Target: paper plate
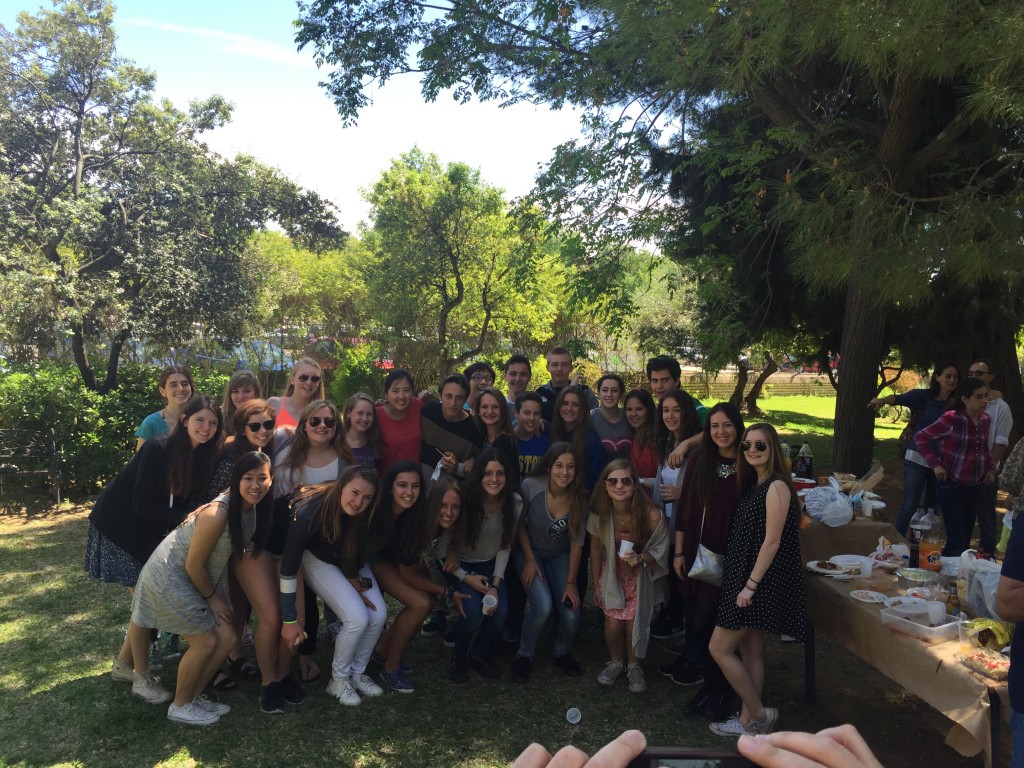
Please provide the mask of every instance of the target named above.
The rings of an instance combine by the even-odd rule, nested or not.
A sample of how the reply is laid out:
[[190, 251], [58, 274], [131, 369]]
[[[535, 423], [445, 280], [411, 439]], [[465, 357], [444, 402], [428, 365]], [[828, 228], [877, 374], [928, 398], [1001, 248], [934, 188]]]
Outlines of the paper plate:
[[886, 598], [884, 594], [878, 592], [867, 590], [854, 590], [850, 592], [850, 597], [861, 602], [877, 604], [884, 602]]

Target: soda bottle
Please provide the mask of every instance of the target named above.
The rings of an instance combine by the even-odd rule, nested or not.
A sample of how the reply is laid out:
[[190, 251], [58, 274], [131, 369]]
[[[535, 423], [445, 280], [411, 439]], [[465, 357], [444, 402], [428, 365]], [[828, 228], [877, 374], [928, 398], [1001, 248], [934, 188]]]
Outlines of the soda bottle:
[[813, 455], [808, 443], [805, 440], [798, 453], [798, 477], [811, 478], [814, 476], [814, 470]]
[[935, 514], [933, 509], [929, 508], [926, 517], [929, 523], [928, 528], [924, 534], [920, 546], [920, 567], [937, 572], [941, 571], [941, 554], [945, 539], [944, 530], [940, 519]]
[[908, 566], [912, 568], [916, 568], [920, 567], [920, 547], [925, 531], [931, 526], [926, 519], [927, 513], [924, 507], [920, 506], [911, 521], [909, 527], [910, 554]]
[[961, 613], [960, 601], [958, 595], [958, 587], [957, 582], [954, 578], [950, 583], [949, 587], [950, 591], [946, 604], [946, 614], [958, 619]]

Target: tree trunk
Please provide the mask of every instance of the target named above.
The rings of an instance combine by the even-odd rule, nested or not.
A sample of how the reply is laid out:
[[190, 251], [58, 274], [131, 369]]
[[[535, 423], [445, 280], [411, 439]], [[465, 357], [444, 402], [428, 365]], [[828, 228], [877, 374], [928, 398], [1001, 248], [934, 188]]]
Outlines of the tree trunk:
[[884, 330], [888, 307], [879, 303], [860, 275], [854, 273], [848, 281], [840, 346], [841, 364], [842, 369], [837, 392], [833, 449], [833, 471], [851, 472], [859, 476], [869, 468], [872, 463], [874, 414], [866, 405], [877, 393], [878, 369], [886, 350]]
[[746, 364], [738, 355], [735, 361], [737, 368], [737, 377], [735, 386], [732, 394], [729, 399], [730, 403], [739, 410], [742, 408], [743, 396], [749, 377], [748, 369]]
[[80, 372], [84, 383], [87, 388], [96, 391], [100, 390], [94, 373], [89, 363], [85, 350], [83, 330], [81, 327], [76, 327], [73, 332], [71, 340], [73, 356], [77, 366]]
[[758, 397], [759, 398], [765, 383], [770, 376], [779, 370], [778, 365], [771, 355], [767, 354], [767, 362], [764, 368], [759, 374], [745, 400], [748, 414], [753, 415], [761, 415], [762, 413], [757, 404]]

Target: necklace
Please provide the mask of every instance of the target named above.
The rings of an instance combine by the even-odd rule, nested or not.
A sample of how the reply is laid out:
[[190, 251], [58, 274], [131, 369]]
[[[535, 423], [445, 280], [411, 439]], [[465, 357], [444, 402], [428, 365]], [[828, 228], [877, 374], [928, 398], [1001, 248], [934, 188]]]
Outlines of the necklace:
[[735, 475], [736, 471], [736, 467], [735, 462], [723, 463], [725, 462], [719, 462], [717, 470], [717, 476], [720, 478], [727, 478]]

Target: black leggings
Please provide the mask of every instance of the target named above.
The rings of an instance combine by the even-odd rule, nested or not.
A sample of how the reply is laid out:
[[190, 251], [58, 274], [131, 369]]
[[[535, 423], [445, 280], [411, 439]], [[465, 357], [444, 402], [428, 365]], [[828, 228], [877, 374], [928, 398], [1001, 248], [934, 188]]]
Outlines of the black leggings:
[[694, 597], [686, 601], [686, 630], [688, 637], [692, 631], [694, 637], [693, 650], [701, 655], [700, 663], [704, 671], [705, 687], [712, 690], [724, 692], [732, 690], [720, 669], [708, 650], [710, 640], [714, 630], [720, 601], [717, 596], [711, 597], [706, 589], [700, 588]]

